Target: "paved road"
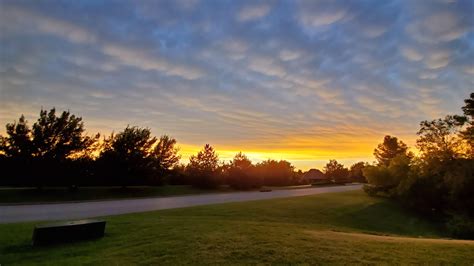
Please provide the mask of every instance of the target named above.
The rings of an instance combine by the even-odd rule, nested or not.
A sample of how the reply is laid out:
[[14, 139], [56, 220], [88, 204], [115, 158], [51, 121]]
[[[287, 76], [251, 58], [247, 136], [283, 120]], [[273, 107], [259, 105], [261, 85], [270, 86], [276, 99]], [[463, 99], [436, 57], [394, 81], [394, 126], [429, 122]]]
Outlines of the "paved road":
[[194, 206], [232, 202], [239, 202], [257, 200], [302, 196], [325, 193], [347, 191], [360, 189], [362, 185], [350, 185], [348, 186], [326, 187], [299, 189], [277, 190], [269, 192], [245, 192], [198, 195], [178, 196], [172, 197], [117, 200], [90, 202], [50, 204], [5, 206], [0, 206], [0, 223], [7, 223], [31, 221], [60, 220], [85, 218], [132, 213]]

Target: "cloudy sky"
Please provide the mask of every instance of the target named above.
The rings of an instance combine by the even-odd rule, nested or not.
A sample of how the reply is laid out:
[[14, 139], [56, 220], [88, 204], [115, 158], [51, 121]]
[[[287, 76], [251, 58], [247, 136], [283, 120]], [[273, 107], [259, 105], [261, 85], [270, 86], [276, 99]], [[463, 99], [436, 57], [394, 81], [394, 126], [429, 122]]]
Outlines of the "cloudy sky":
[[387, 134], [396, 135], [412, 146], [420, 121], [459, 112], [464, 100], [474, 88], [474, 1], [409, 0], [405, 1], [239, 1], [176, 0], [164, 1], [43, 1], [8, 1], [0, 0], [0, 122], [2, 126], [23, 114], [33, 123], [41, 107], [70, 111], [84, 118], [88, 133], [119, 131], [129, 124], [151, 128], [155, 135], [168, 134], [178, 139], [184, 159], [207, 142], [214, 145], [224, 160], [241, 150], [255, 160], [270, 158], [290, 160], [299, 168], [321, 167], [328, 159], [335, 158], [348, 164], [357, 160], [372, 161], [372, 149]]

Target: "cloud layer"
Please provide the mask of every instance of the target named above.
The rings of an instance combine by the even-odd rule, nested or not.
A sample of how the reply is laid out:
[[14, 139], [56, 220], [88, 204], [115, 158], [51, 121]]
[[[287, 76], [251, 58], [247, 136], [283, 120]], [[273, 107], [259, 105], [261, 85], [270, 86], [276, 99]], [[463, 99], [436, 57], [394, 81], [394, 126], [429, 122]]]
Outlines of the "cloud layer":
[[17, 119], [23, 112], [31, 121], [42, 107], [66, 109], [84, 117], [88, 131], [106, 133], [120, 130], [128, 124], [151, 127], [155, 134], [169, 133], [178, 139], [185, 154], [193, 153], [203, 143], [215, 144], [225, 158], [237, 150], [248, 151], [255, 160], [269, 157], [290, 159], [301, 168], [317, 166], [329, 158], [336, 158], [350, 162], [361, 159], [370, 160], [373, 147], [387, 134], [394, 134], [412, 144], [419, 121], [458, 112], [463, 100], [474, 88], [474, 5], [472, 1], [178, 1], [121, 1], [119, 5], [109, 2], [4, 1], [0, 0], [0, 121], [2, 125]]

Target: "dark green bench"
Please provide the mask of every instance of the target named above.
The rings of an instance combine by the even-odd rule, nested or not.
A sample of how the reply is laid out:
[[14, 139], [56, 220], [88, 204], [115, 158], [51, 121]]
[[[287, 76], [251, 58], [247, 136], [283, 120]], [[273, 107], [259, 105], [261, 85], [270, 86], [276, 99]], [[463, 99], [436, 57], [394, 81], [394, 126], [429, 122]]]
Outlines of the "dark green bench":
[[54, 244], [92, 239], [103, 237], [105, 231], [106, 221], [102, 220], [98, 220], [86, 219], [87, 220], [82, 220], [63, 222], [52, 223], [35, 226], [33, 234], [33, 246]]

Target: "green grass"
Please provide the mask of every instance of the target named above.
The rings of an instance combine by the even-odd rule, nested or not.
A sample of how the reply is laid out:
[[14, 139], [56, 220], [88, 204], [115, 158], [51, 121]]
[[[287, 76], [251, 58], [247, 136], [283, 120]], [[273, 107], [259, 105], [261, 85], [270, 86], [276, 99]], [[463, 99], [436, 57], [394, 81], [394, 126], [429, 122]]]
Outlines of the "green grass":
[[[431, 264], [450, 263], [470, 265], [474, 263], [474, 242], [431, 240], [419, 240], [418, 237], [431, 238], [443, 237], [443, 233], [434, 225], [402, 210], [396, 205], [386, 200], [368, 197], [363, 192], [357, 191], [292, 198], [205, 206], [109, 217], [104, 239], [57, 246], [35, 248], [30, 245], [32, 229], [36, 223], [27, 223], [0, 225], [0, 264], [45, 264], [52, 265], [96, 264], [117, 265], [144, 264], [252, 264], [256, 263], [273, 264], [307, 264], [388, 263], [395, 264], [418, 263]], [[386, 235], [415, 237], [410, 239], [386, 237]]]
[[150, 197], [161, 197], [181, 195], [210, 193], [231, 191], [227, 188], [223, 188], [216, 190], [208, 190], [195, 188], [191, 186], [179, 185], [167, 185], [169, 186], [146, 187], [128, 187], [124, 189], [120, 187], [82, 187], [73, 192], [63, 187], [54, 188], [50, 187], [39, 190], [35, 188], [0, 188], [0, 204], [21, 203], [61, 202], [70, 201], [106, 200], [111, 199], [137, 198]]

